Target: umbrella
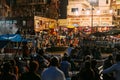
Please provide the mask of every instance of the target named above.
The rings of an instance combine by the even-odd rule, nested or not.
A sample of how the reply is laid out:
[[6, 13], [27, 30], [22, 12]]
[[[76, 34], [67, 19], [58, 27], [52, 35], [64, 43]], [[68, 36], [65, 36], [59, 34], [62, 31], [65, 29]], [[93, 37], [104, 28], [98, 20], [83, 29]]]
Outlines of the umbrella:
[[55, 27], [55, 23], [51, 23], [49, 26], [50, 29], [54, 29]]
[[74, 25], [72, 26], [79, 27], [79, 24], [72, 24]]

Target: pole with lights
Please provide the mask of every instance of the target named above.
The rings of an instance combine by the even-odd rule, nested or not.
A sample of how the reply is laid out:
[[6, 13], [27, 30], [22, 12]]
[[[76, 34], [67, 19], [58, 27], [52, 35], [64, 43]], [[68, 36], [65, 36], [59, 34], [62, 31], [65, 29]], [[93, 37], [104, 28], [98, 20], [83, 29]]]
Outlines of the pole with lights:
[[94, 11], [93, 6], [97, 1], [98, 0], [90, 0], [91, 10], [91, 34], [93, 31], [93, 9]]
[[91, 34], [93, 30], [93, 3], [91, 6]]

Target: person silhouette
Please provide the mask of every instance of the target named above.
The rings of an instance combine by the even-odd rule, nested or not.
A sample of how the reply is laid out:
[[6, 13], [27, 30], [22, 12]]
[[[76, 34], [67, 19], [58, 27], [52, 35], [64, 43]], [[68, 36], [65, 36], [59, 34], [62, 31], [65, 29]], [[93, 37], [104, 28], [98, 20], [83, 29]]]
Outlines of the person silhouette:
[[110, 73], [115, 72], [115, 80], [120, 80], [120, 54], [117, 54], [116, 57], [116, 63], [104, 70], [103, 71], [103, 72], [101, 73], [106, 74]]
[[20, 76], [19, 80], [41, 80], [41, 78], [39, 74], [37, 73], [39, 66], [38, 62], [36, 61], [31, 61], [29, 64], [29, 71], [22, 74], [21, 73], [21, 78]]
[[63, 71], [58, 68], [59, 64], [59, 58], [55, 56], [53, 56], [50, 61], [50, 67], [49, 67], [42, 72], [42, 77], [41, 75], [42, 79], [43, 80], [66, 80], [65, 76], [63, 72]]
[[0, 80], [17, 80], [16, 76], [14, 74], [10, 73], [11, 68], [11, 64], [8, 62], [4, 63], [3, 66], [2, 71], [0, 75]]

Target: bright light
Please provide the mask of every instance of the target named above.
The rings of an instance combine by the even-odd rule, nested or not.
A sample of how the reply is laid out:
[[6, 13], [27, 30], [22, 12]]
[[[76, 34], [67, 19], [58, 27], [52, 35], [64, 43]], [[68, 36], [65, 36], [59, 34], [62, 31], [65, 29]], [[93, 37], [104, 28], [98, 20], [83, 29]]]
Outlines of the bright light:
[[79, 15], [78, 11], [75, 11], [75, 15], [78, 16]]
[[86, 15], [90, 15], [90, 11], [88, 9], [86, 12]]
[[96, 14], [100, 14], [100, 10], [97, 10]]
[[109, 13], [112, 14], [113, 12], [113, 10], [110, 10]]

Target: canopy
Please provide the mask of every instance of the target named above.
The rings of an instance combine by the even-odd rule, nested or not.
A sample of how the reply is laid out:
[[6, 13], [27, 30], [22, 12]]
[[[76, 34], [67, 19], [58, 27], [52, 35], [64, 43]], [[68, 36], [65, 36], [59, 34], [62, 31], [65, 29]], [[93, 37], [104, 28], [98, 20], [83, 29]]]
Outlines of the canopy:
[[91, 35], [98, 37], [106, 36], [106, 32], [97, 32], [90, 34]]
[[25, 41], [26, 43], [27, 40], [23, 38], [20, 34], [3, 34], [5, 35], [0, 35], [0, 41], [6, 41], [19, 42], [24, 42]]
[[116, 35], [120, 34], [120, 29], [113, 29], [109, 31], [106, 33], [109, 35]]

